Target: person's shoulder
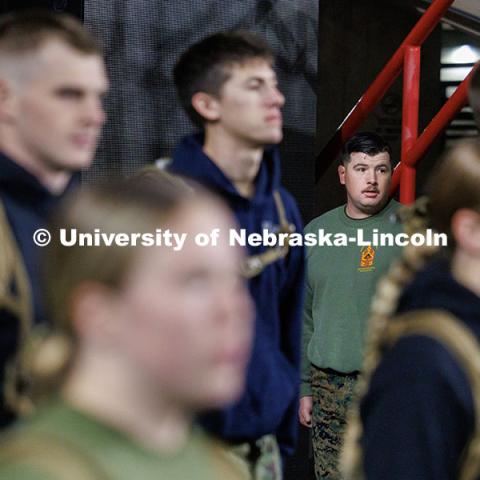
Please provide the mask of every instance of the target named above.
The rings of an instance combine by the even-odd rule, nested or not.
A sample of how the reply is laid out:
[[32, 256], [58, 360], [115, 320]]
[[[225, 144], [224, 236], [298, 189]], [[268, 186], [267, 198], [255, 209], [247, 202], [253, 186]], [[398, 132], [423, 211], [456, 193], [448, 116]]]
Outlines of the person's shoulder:
[[0, 442], [0, 473], [13, 471], [18, 472], [18, 480], [29, 479], [29, 469], [32, 465], [35, 471], [39, 472], [35, 479], [40, 480], [46, 479], [67, 480], [95, 478], [95, 472], [103, 471], [102, 463], [97, 460], [92, 441], [101, 440], [95, 429], [90, 427], [91, 422], [63, 402], [55, 400], [40, 408], [29, 418], [14, 425], [4, 436]]
[[0, 442], [0, 480], [63, 480], [64, 477], [60, 476], [57, 468], [59, 461], [57, 455], [61, 456], [55, 444], [52, 449], [52, 444], [37, 432], [35, 427], [29, 424], [24, 426], [12, 428], [4, 434]]
[[221, 441], [213, 438], [198, 427], [195, 431], [196, 441], [201, 444], [207, 453], [211, 465], [213, 470], [214, 476], [212, 480], [247, 480], [251, 478], [250, 475], [248, 465], [243, 459], [232, 451], [232, 449]]
[[47, 469], [42, 469], [41, 465], [32, 465], [27, 462], [19, 463], [5, 463], [0, 459], [0, 480], [64, 480], [56, 476], [52, 476]]
[[388, 203], [386, 208], [390, 208], [395, 211], [403, 205], [400, 202], [393, 198], [391, 198]]
[[[467, 378], [454, 357], [443, 343], [425, 334], [410, 334], [400, 338], [384, 355], [369, 381], [366, 393], [360, 401], [360, 415], [363, 427], [364, 468], [372, 479], [397, 478], [439, 478], [438, 473], [452, 472], [440, 478], [454, 478], [453, 472], [458, 468], [458, 457], [470, 435], [475, 416], [472, 396]], [[374, 462], [372, 453], [387, 460], [382, 463]]]
[[470, 395], [469, 382], [457, 359], [447, 346], [431, 336], [419, 333], [402, 336], [383, 356], [372, 377], [371, 386], [374, 390], [379, 390], [391, 388], [397, 389], [402, 388], [406, 391], [414, 391], [412, 386], [416, 385], [424, 392], [428, 391], [433, 395], [435, 391], [439, 393], [448, 391], [464, 403], [469, 403]]
[[447, 348], [434, 338], [426, 334], [412, 333], [399, 338], [396, 342], [390, 349], [386, 351], [381, 363], [389, 366], [395, 369], [413, 377], [418, 376], [423, 377], [425, 373], [432, 373], [435, 371], [441, 371], [444, 366], [454, 361], [454, 359], [448, 351]]
[[342, 205], [326, 212], [312, 219], [305, 227], [305, 231], [308, 232], [318, 230], [318, 228], [323, 228], [327, 224], [338, 219], [340, 214], [344, 211], [346, 205]]
[[377, 212], [372, 216], [380, 219], [384, 219], [390, 222], [393, 220], [397, 221], [396, 215], [403, 205], [394, 199], [391, 199]]
[[403, 222], [401, 217], [399, 214], [402, 208], [402, 204], [391, 198], [388, 203], [378, 212], [374, 214], [372, 218], [376, 227], [382, 230], [389, 231], [393, 233], [398, 233], [403, 232], [404, 228]]

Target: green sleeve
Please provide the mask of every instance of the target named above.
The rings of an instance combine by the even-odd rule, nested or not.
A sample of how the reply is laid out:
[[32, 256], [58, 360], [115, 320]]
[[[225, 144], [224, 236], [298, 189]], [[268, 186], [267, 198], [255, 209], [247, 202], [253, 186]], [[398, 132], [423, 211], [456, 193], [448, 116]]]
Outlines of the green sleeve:
[[308, 276], [307, 274], [305, 284], [305, 296], [303, 312], [303, 325], [302, 340], [301, 363], [301, 378], [300, 397], [304, 396], [311, 395], [311, 364], [308, 358], [307, 349], [313, 334], [312, 298], [312, 290], [308, 280]]
[[0, 465], [0, 480], [69, 480], [65, 478], [60, 478], [56, 476], [53, 476], [45, 471], [31, 465], [25, 464], [11, 464], [7, 465]]

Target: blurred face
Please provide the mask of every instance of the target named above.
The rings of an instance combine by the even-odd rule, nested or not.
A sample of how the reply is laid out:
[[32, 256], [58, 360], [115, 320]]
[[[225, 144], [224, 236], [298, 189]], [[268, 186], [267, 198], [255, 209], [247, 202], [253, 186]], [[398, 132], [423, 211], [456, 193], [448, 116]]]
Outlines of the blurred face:
[[[122, 354], [128, 356], [138, 372], [143, 372], [149, 388], [160, 393], [180, 405], [195, 409], [223, 406], [235, 400], [243, 391], [245, 370], [249, 359], [252, 330], [252, 312], [250, 300], [245, 284], [238, 274], [238, 268], [241, 257], [239, 250], [229, 246], [226, 233], [231, 226], [230, 216], [221, 208], [211, 202], [202, 201], [193, 206], [183, 207], [175, 216], [175, 221], [167, 227], [173, 231], [188, 234], [186, 243], [182, 250], [177, 252], [159, 247], [145, 248], [131, 274], [123, 291], [122, 310], [125, 314], [125, 334], [123, 338]], [[224, 233], [217, 246], [201, 247], [194, 245], [194, 235], [203, 232], [208, 232], [218, 227]]]
[[53, 40], [48, 42], [30, 59], [24, 59], [33, 63], [30, 76], [11, 90], [12, 98], [8, 120], [12, 129], [16, 152], [46, 171], [74, 171], [88, 167], [92, 161], [105, 116], [101, 100], [107, 89], [107, 81], [103, 61], [99, 55], [86, 55], [75, 50], [59, 41]]
[[218, 120], [223, 128], [225, 134], [241, 142], [257, 147], [263, 147], [270, 144], [278, 144], [283, 138], [281, 109], [284, 104], [284, 98], [278, 88], [276, 75], [271, 66], [266, 60], [256, 59], [241, 65], [235, 65], [228, 67], [231, 75], [222, 87], [218, 101]]
[[385, 152], [372, 156], [359, 152], [353, 152], [350, 156], [350, 161], [344, 165], [339, 166], [338, 170], [340, 183], [346, 187], [347, 195], [347, 214], [353, 218], [364, 218], [373, 215], [382, 209], [388, 201], [389, 189], [392, 172], [389, 153]]

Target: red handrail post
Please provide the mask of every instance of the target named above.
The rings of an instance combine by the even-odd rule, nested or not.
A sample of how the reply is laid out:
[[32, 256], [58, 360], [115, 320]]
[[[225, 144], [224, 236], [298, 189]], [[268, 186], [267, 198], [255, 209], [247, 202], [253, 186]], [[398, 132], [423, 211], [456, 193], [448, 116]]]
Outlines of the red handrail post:
[[400, 177], [406, 165], [412, 166], [416, 164], [425, 153], [429, 147], [448, 125], [454, 117], [464, 106], [468, 100], [468, 90], [470, 81], [476, 69], [474, 66], [469, 74], [457, 88], [451, 97], [447, 101], [418, 138], [413, 146], [407, 159], [407, 163], [400, 162], [395, 169], [390, 187], [390, 194], [394, 194], [400, 182]]
[[401, 174], [400, 187], [400, 202], [404, 204], [409, 204], [415, 202], [416, 170], [414, 165], [408, 165], [407, 161], [410, 151], [413, 147], [418, 136], [419, 110], [421, 55], [421, 50], [419, 46], [408, 46], [405, 51], [403, 85], [402, 135], [401, 156], [401, 160], [404, 166]]

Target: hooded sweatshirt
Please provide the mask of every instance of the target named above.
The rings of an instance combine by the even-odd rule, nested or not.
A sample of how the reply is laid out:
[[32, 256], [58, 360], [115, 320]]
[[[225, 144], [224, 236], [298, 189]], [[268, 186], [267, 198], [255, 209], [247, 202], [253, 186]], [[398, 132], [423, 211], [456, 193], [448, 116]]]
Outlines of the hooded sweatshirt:
[[[235, 443], [253, 441], [266, 434], [275, 434], [283, 453], [292, 453], [295, 443], [297, 424], [296, 418], [299, 383], [300, 342], [304, 267], [304, 247], [291, 247], [287, 256], [269, 265], [258, 275], [249, 281], [249, 289], [256, 308], [255, 334], [251, 359], [248, 367], [246, 389], [241, 399], [232, 407], [206, 415], [202, 422], [206, 428], [228, 442]], [[291, 196], [280, 184], [280, 161], [277, 149], [266, 150], [255, 182], [255, 195], [251, 198], [242, 197], [233, 184], [209, 157], [202, 151], [203, 138], [199, 135], [185, 138], [175, 150], [170, 168], [171, 172], [192, 178], [219, 195], [227, 202], [236, 217], [238, 226], [249, 234], [254, 232], [261, 233], [264, 228], [273, 233], [279, 226], [279, 218], [273, 195], [274, 190], [280, 192], [288, 221], [295, 225], [297, 233], [302, 231], [302, 223], [295, 202]], [[247, 245], [247, 255], [255, 255], [265, 251], [268, 247]]]
[[[22, 257], [29, 281], [32, 296], [33, 322], [37, 324], [47, 322], [42, 301], [40, 262], [41, 248], [36, 246], [32, 238], [34, 232], [38, 229], [46, 227], [47, 219], [58, 204], [63, 195], [54, 195], [48, 190], [31, 174], [16, 163], [0, 153], [0, 201], [4, 208], [8, 222]], [[19, 331], [19, 321], [12, 313], [0, 305], [0, 320], [1, 324], [0, 343], [0, 427], [11, 420], [11, 415], [4, 410], [3, 403], [4, 370], [7, 362], [16, 351]], [[71, 180], [66, 190], [68, 190], [78, 183], [77, 177]], [[15, 287], [11, 286], [13, 292]]]
[[[473, 398], [467, 377], [455, 359], [443, 345], [431, 337], [414, 335], [402, 338], [386, 353], [371, 380], [368, 392], [361, 404], [361, 417], [364, 428], [362, 443], [364, 450], [364, 467], [367, 480], [452, 480], [457, 478], [461, 455], [472, 433], [474, 418]], [[454, 315], [480, 340], [480, 297], [456, 281], [451, 274], [447, 262], [436, 261], [419, 273], [401, 297], [397, 313], [423, 309], [443, 309]]]

